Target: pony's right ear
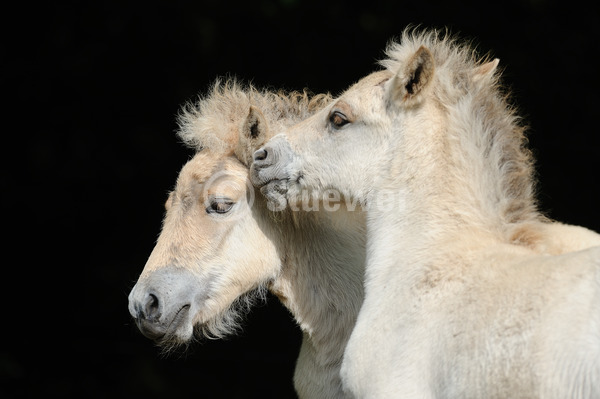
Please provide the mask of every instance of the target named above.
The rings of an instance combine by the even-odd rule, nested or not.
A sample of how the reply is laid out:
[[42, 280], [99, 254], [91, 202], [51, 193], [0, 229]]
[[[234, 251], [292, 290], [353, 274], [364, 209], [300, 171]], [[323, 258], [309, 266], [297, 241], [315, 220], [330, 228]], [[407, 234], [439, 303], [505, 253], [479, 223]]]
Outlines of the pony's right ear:
[[252, 155], [266, 140], [268, 133], [268, 126], [265, 118], [262, 112], [255, 106], [250, 106], [249, 112], [242, 124], [239, 130], [239, 136], [238, 145], [236, 146], [235, 153], [239, 160], [247, 166], [249, 166], [252, 162]]
[[401, 66], [391, 81], [388, 87], [388, 94], [390, 101], [402, 106], [410, 106], [419, 103], [422, 98], [425, 91], [430, 85], [433, 78], [435, 69], [433, 56], [429, 49], [422, 45], [409, 59], [406, 63]]
[[475, 68], [472, 72], [473, 76], [473, 80], [476, 82], [485, 82], [490, 81], [493, 77], [497, 68], [499, 63], [499, 59], [497, 58], [493, 60], [480, 65]]

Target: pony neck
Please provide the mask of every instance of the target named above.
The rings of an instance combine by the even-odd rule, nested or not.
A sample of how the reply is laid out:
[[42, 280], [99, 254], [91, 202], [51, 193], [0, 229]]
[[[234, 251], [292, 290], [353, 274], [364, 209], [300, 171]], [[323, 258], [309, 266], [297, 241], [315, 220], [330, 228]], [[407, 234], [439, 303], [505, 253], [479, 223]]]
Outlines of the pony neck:
[[475, 87], [472, 92], [467, 93], [453, 104], [442, 106], [432, 102], [425, 105], [411, 126], [397, 124], [391, 138], [401, 137], [393, 147], [391, 172], [378, 188], [403, 191], [407, 204], [418, 219], [426, 218], [430, 223], [449, 229], [455, 226], [462, 230], [466, 228], [484, 232], [502, 233], [509, 225], [540, 220], [533, 193], [534, 189], [532, 158], [530, 153], [525, 147], [526, 141], [523, 128], [516, 123], [517, 119], [495, 91]]
[[305, 342], [311, 345], [320, 362], [329, 363], [333, 359], [341, 360], [345, 346], [356, 320], [363, 298], [363, 287], [366, 239], [366, 225], [364, 212], [357, 210], [353, 212], [339, 210], [331, 212], [323, 210], [312, 212], [287, 210], [274, 217], [280, 218], [277, 226], [281, 229], [279, 245], [281, 249], [282, 266], [281, 273], [271, 284], [271, 290], [291, 312], [305, 335]]

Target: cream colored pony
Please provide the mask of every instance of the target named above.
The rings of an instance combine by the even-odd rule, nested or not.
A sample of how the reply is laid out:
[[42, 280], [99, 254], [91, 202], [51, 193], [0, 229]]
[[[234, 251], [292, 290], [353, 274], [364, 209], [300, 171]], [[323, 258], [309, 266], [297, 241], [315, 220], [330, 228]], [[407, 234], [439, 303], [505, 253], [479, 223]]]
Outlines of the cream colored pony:
[[[335, 189], [367, 206], [367, 255], [365, 300], [344, 356], [341, 380], [356, 398], [600, 398], [600, 235], [586, 229], [548, 221], [538, 213], [533, 195], [532, 162], [518, 118], [507, 104], [498, 84], [497, 60], [478, 61], [470, 48], [434, 32], [406, 32], [399, 43], [390, 44], [382, 70], [366, 76], [318, 113], [277, 136], [255, 154], [251, 178], [271, 200], [284, 196], [294, 202], [302, 190], [322, 191]], [[380, 206], [383, 197], [388, 198], [388, 206]]]
[[181, 170], [175, 188], [166, 202], [166, 215], [159, 239], [138, 281], [129, 296], [129, 310], [143, 334], [166, 347], [188, 342], [200, 332], [213, 337], [222, 337], [236, 329], [241, 313], [249, 307], [256, 291], [271, 290], [293, 314], [303, 333], [303, 340], [294, 376], [295, 387], [300, 398], [343, 398], [339, 371], [344, 349], [362, 302], [366, 236], [364, 213], [357, 211], [350, 214], [342, 209], [337, 212], [269, 211], [261, 195], [256, 195], [247, 178], [252, 152], [275, 131], [298, 122], [324, 106], [331, 98], [322, 95], [311, 98], [304, 94], [285, 95], [243, 88], [233, 82], [216, 86], [210, 95], [184, 111], [179, 136], [188, 144], [197, 149], [197, 153]]

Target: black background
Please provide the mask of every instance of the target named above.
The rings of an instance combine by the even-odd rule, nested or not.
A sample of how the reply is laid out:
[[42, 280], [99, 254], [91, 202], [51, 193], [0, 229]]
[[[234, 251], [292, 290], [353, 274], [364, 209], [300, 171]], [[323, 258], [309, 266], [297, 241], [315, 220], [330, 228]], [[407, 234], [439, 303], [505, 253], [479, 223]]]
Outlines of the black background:
[[538, 160], [540, 208], [552, 218], [600, 231], [597, 115], [600, 108], [597, 58], [600, 16], [590, 9], [594, 4], [540, 0], [491, 2], [409, 1], [361, 2], [354, 7], [340, 1], [279, 0], [263, 1], [158, 2], [152, 1], [23, 3], [18, 9], [3, 12], [2, 37], [3, 138], [2, 197], [4, 220], [2, 282], [2, 346], [0, 350], [0, 397], [173, 397], [184, 395], [205, 398], [293, 398], [292, 375], [301, 335], [289, 313], [273, 298], [250, 314], [242, 334], [225, 341], [206, 341], [192, 346], [188, 352], [165, 356], [138, 332], [127, 311], [127, 297], [159, 233], [164, 201], [182, 165], [192, 154], [175, 138], [175, 116], [181, 104], [204, 92], [217, 76], [234, 75], [257, 86], [337, 93], [373, 70], [388, 41], [399, 34], [408, 23], [449, 29], [500, 59], [505, 84], [529, 127], [530, 143]]

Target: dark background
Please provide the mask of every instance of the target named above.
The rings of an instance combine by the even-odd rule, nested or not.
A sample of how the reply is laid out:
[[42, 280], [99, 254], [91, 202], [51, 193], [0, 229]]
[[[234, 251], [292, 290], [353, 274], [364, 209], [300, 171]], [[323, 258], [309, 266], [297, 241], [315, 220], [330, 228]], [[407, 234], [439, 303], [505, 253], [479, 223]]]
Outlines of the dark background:
[[536, 0], [491, 2], [409, 1], [360, 2], [356, 7], [339, 1], [276, 0], [264, 1], [157, 2], [151, 1], [24, 3], [15, 10], [3, 12], [2, 36], [3, 150], [3, 246], [0, 369], [0, 397], [172, 397], [187, 395], [202, 398], [293, 398], [292, 375], [301, 335], [288, 312], [273, 298], [250, 314], [242, 334], [225, 341], [207, 341], [167, 357], [138, 332], [127, 311], [127, 295], [141, 271], [159, 232], [164, 202], [181, 166], [192, 154], [175, 138], [175, 116], [181, 104], [204, 92], [216, 77], [229, 74], [263, 87], [339, 92], [373, 70], [387, 42], [411, 23], [429, 27], [447, 27], [500, 59], [506, 85], [512, 89], [513, 99], [530, 128], [530, 143], [538, 159], [540, 208], [555, 219], [600, 231], [598, 135], [596, 120], [600, 109], [598, 63], [600, 17], [589, 2]]

